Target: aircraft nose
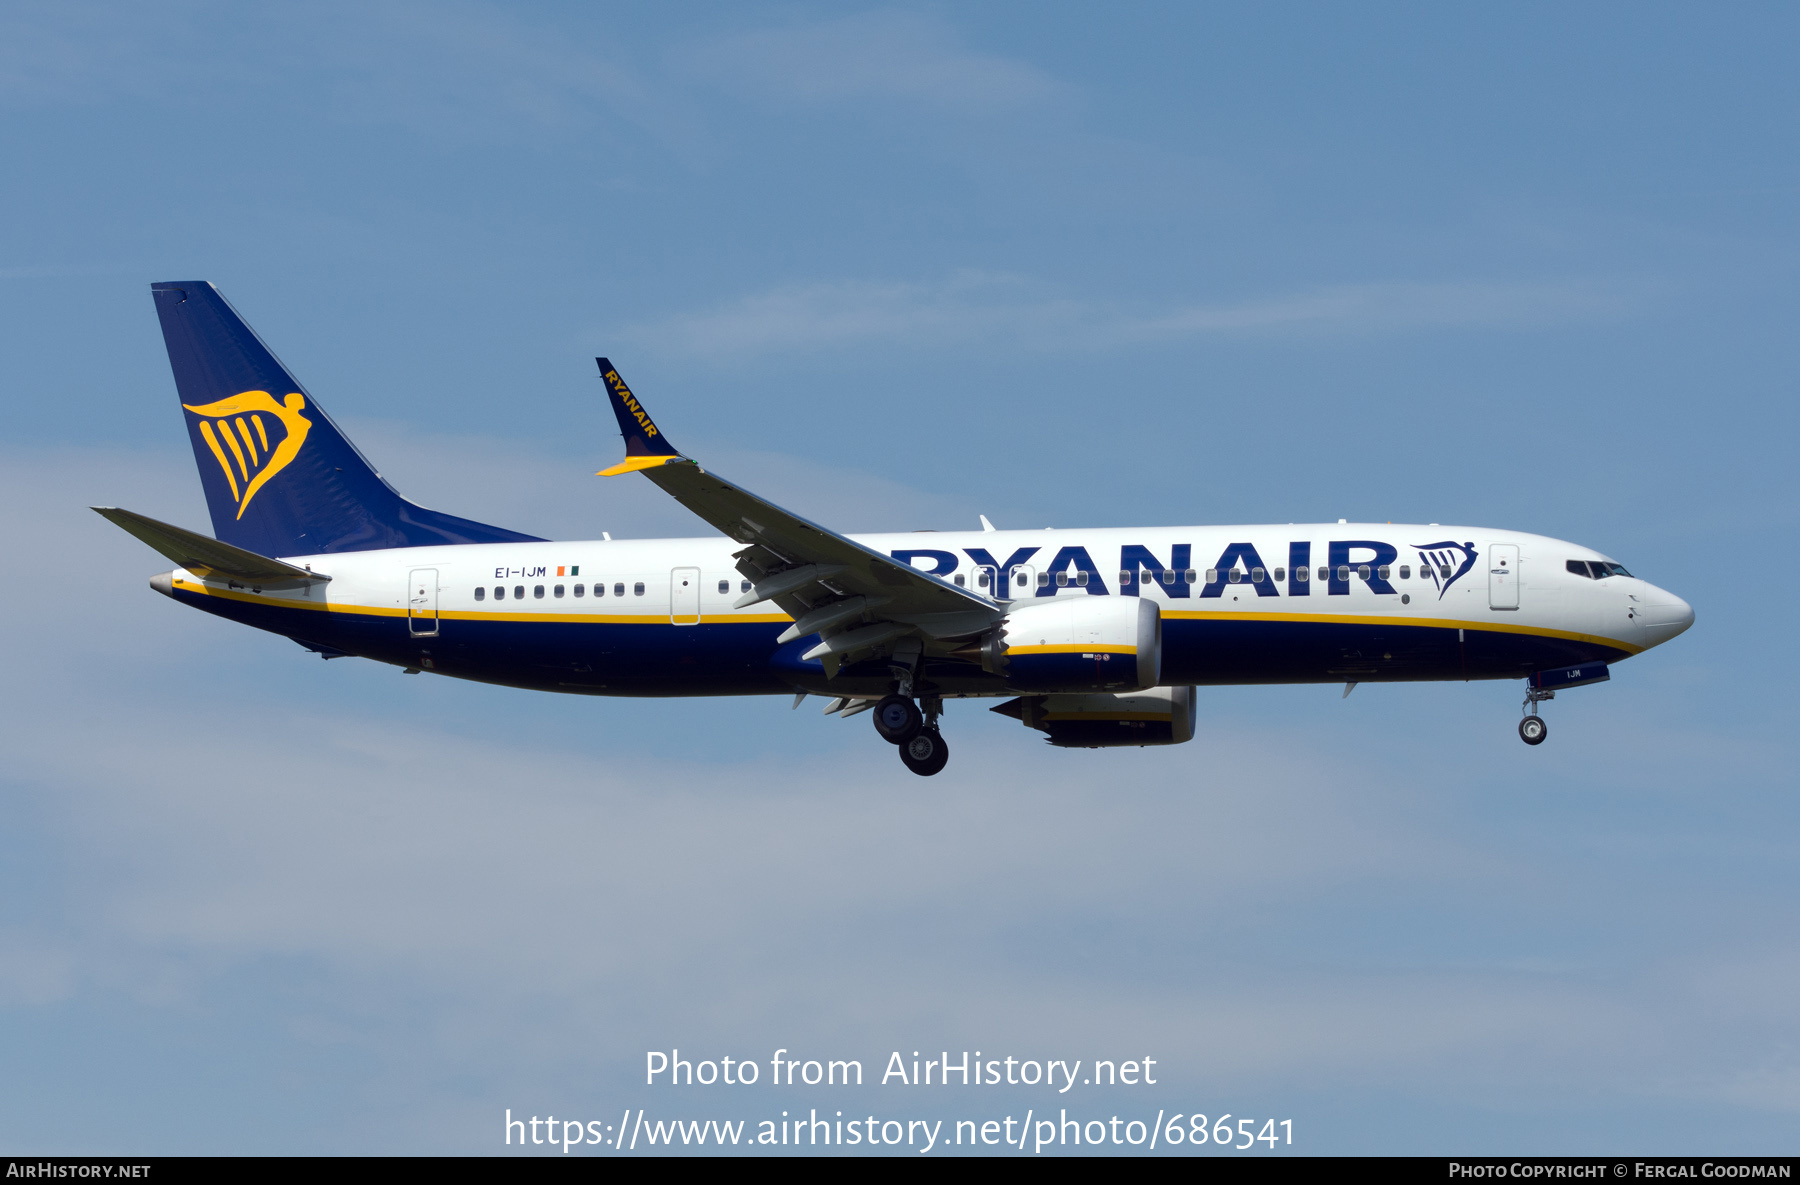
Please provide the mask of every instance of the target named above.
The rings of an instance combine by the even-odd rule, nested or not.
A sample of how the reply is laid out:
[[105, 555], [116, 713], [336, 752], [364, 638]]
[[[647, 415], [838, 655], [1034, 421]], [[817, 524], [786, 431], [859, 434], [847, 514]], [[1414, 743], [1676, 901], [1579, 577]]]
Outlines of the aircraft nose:
[[1674, 638], [1691, 627], [1696, 617], [1690, 604], [1679, 597], [1660, 589], [1654, 589], [1648, 600], [1643, 616], [1645, 632], [1652, 645]]

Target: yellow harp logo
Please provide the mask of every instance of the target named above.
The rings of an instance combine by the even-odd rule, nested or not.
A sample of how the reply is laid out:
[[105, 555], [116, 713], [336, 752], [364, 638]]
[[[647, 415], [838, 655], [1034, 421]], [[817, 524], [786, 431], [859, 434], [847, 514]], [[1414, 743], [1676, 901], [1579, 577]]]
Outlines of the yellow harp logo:
[[[297, 455], [313, 423], [300, 414], [305, 402], [301, 393], [289, 393], [280, 404], [267, 391], [245, 391], [208, 405], [182, 405], [199, 417], [199, 431], [223, 470], [241, 518], [255, 494]], [[272, 438], [272, 428], [282, 434]]]

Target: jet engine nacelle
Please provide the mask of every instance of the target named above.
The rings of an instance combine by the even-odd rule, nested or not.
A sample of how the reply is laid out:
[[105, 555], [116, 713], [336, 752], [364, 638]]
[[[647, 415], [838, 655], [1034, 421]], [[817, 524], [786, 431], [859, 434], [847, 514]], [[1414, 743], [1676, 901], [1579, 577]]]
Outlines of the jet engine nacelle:
[[982, 667], [1003, 677], [1009, 687], [1025, 691], [1062, 692], [1137, 690], [1156, 686], [1161, 672], [1161, 621], [1157, 604], [1148, 598], [1084, 596], [1058, 598], [1012, 610], [982, 641]]
[[1191, 686], [1154, 688], [1129, 694], [1060, 694], [1020, 697], [992, 709], [1046, 733], [1051, 744], [1060, 747], [1112, 747], [1181, 744], [1193, 738], [1196, 713], [1195, 689]]

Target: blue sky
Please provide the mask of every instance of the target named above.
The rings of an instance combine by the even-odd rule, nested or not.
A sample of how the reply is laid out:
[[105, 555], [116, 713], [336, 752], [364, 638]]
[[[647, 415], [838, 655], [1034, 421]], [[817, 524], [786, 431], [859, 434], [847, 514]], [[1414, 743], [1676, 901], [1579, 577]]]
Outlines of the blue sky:
[[[1791, 634], [1769, 592], [1795, 580], [1796, 15], [1788, 7], [1581, 6], [1092, 6], [226, 5], [9, 5], [0, 17], [1, 530], [28, 573], [8, 595], [0, 802], [0, 1139], [10, 1152], [496, 1151], [503, 1109], [610, 1119], [627, 1106], [751, 1117], [797, 1105], [962, 1117], [974, 1104], [881, 1091], [647, 1094], [635, 1084], [645, 1049], [673, 1047], [764, 1059], [778, 1046], [881, 1062], [892, 1049], [976, 1048], [1045, 1057], [1158, 1056], [1164, 1085], [1080, 1105], [1292, 1117], [1307, 1152], [1788, 1152], [1800, 1102], [1800, 919]], [[1334, 520], [1445, 521], [1529, 530], [1592, 545], [1695, 604], [1692, 632], [1551, 705], [1548, 745], [1517, 743], [1517, 686], [1208, 689], [1197, 740], [1170, 750], [1063, 754], [978, 708], [950, 714], [951, 771], [922, 783], [867, 729], [775, 700], [567, 701], [334, 661], [175, 607], [143, 586], [159, 559], [84, 508], [113, 503], [195, 527], [207, 523], [146, 286], [169, 278], [214, 280], [390, 478], [426, 505], [556, 538], [699, 533], [699, 524], [646, 484], [590, 477], [617, 449], [590, 360], [609, 354], [688, 454], [840, 529]], [[1006, 1108], [1068, 1104], [1016, 1091]]]

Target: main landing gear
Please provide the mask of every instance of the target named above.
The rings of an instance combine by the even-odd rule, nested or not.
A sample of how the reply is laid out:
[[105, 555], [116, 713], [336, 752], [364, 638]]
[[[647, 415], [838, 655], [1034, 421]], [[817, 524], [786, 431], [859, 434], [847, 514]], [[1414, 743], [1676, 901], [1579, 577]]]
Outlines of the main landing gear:
[[942, 697], [930, 692], [930, 685], [918, 686], [915, 681], [920, 669], [923, 655], [922, 646], [916, 639], [904, 639], [896, 646], [890, 661], [890, 668], [895, 678], [894, 691], [877, 702], [871, 713], [875, 728], [882, 738], [897, 746], [903, 765], [919, 776], [932, 776], [944, 769], [948, 759], [948, 750], [939, 730], [938, 720], [942, 713]]
[[932, 776], [945, 768], [948, 758], [947, 746], [937, 728], [923, 728], [910, 740], [899, 746], [900, 757], [907, 769], [920, 776]]
[[940, 733], [938, 719], [942, 709], [941, 699], [934, 696], [924, 700], [924, 711], [912, 698], [899, 694], [891, 694], [879, 701], [871, 713], [875, 729], [883, 739], [897, 746], [903, 764], [914, 773], [924, 777], [934, 775], [946, 767], [948, 757], [947, 745]]
[[1543, 743], [1547, 736], [1547, 723], [1538, 715], [1538, 703], [1554, 698], [1554, 692], [1531, 687], [1529, 682], [1523, 707], [1524, 715], [1518, 727], [1520, 737], [1526, 744], [1535, 746]]
[[891, 744], [902, 745], [913, 738], [924, 726], [923, 715], [912, 699], [896, 694], [890, 694], [877, 703], [871, 714], [874, 726], [880, 736]]

